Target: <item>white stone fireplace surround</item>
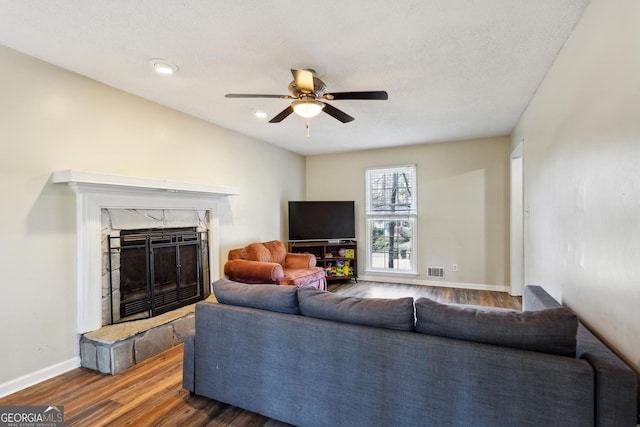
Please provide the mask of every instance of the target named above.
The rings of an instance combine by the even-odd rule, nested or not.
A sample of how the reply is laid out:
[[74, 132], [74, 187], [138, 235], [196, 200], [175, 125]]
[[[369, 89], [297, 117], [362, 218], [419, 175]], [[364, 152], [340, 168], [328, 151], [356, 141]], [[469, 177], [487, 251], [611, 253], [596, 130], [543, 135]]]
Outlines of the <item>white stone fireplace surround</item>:
[[240, 194], [236, 187], [225, 187], [96, 173], [68, 170], [53, 172], [52, 183], [67, 183], [76, 192], [77, 266], [76, 277], [77, 299], [77, 332], [81, 334], [99, 329], [102, 325], [102, 209], [137, 209], [204, 210], [208, 211], [209, 249], [209, 264], [211, 277], [216, 278], [219, 274], [219, 245], [217, 204], [223, 197]]

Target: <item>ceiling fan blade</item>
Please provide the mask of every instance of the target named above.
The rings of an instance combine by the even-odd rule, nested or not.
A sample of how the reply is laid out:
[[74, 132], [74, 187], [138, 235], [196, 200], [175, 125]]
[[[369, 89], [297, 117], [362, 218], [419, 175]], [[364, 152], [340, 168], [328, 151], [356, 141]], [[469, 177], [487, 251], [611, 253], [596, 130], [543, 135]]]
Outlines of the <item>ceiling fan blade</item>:
[[279, 123], [291, 114], [292, 114], [294, 110], [291, 106], [289, 106], [269, 121], [269, 123]]
[[388, 100], [388, 95], [386, 91], [360, 91], [358, 92], [339, 92], [326, 94], [322, 97], [329, 100]]
[[326, 113], [335, 118], [343, 123], [345, 123], [353, 121], [354, 119], [353, 117], [325, 102], [325, 106], [323, 110]]
[[293, 98], [289, 95], [281, 95], [259, 94], [227, 94], [226, 93], [225, 98], [272, 98], [289, 99]]
[[303, 92], [314, 93], [314, 87], [313, 74], [310, 70], [305, 70], [291, 69], [297, 87]]

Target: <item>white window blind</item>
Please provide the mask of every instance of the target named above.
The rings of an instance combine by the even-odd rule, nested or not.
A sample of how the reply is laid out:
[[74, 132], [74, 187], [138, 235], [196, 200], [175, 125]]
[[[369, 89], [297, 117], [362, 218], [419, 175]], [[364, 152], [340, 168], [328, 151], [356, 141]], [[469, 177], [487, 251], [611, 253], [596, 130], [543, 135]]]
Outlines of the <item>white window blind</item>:
[[382, 215], [396, 214], [413, 215], [417, 214], [416, 198], [416, 165], [407, 165], [405, 166], [382, 168], [371, 168], [367, 170], [367, 188], [366, 190], [367, 202], [366, 214], [371, 215], [379, 214]]
[[417, 206], [416, 189], [416, 165], [405, 165], [396, 167], [370, 168], [366, 170], [366, 207], [367, 229], [367, 269], [371, 271], [394, 273], [416, 273], [415, 254]]

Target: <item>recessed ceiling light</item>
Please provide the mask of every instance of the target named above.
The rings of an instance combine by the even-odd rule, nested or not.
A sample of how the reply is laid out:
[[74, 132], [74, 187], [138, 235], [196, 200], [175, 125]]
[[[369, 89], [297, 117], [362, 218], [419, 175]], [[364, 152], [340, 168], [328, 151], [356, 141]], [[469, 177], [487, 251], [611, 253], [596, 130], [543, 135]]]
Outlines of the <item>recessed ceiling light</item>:
[[150, 59], [149, 62], [153, 68], [156, 73], [162, 75], [171, 75], [177, 72], [178, 68], [176, 65], [164, 60], [160, 59]]
[[253, 114], [258, 118], [263, 119], [267, 117], [267, 113], [265, 111], [258, 109], [257, 109], [253, 111]]

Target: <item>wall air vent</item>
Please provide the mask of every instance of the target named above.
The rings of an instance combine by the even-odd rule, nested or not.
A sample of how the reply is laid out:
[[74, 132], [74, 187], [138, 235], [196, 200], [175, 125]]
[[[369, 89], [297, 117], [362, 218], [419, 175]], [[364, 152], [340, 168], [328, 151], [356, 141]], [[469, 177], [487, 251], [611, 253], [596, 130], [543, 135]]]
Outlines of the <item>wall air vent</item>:
[[428, 267], [427, 270], [427, 277], [438, 278], [443, 278], [444, 276], [444, 268], [442, 267]]

